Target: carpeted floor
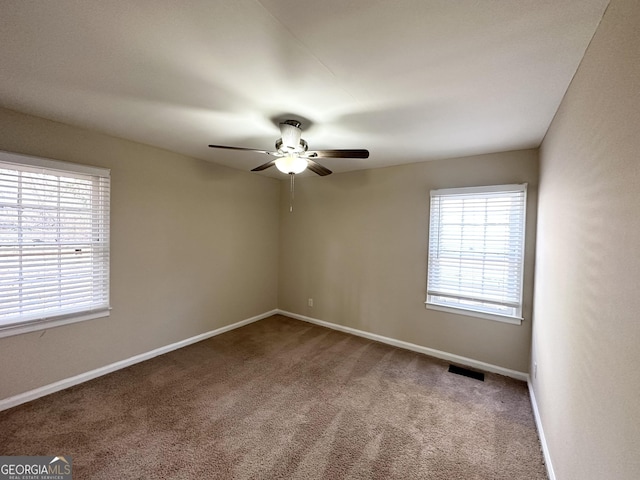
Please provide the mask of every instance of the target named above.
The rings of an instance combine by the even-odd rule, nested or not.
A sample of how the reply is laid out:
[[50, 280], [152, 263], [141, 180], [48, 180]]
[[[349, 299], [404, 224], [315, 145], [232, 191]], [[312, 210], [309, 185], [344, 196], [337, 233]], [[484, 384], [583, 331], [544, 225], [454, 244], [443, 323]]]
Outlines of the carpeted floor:
[[0, 413], [0, 455], [72, 455], [75, 479], [443, 479], [537, 480], [547, 479], [525, 383], [487, 373], [484, 382], [449, 373], [446, 362], [281, 316], [275, 316]]

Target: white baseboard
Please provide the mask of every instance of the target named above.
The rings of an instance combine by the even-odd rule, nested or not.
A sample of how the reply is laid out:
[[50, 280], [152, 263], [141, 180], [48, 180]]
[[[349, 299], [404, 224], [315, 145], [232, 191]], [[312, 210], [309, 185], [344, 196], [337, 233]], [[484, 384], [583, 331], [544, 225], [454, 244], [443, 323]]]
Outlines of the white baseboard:
[[[528, 381], [528, 374], [445, 352], [360, 330], [332, 323], [279, 309], [275, 309], [253, 317], [144, 353], [35, 389], [4, 399], [0, 400], [0, 411], [34, 400], [41, 397], [93, 379], [149, 359], [246, 325], [268, 317], [275, 314], [280, 314], [293, 318], [365, 338], [463, 365], [498, 374], [524, 381]], [[539, 429], [543, 450], [546, 446], [537, 415], [536, 420]], [[549, 455], [545, 452], [545, 461]], [[537, 414], [536, 406], [533, 413]], [[550, 480], [555, 478], [550, 476]], [[532, 394], [532, 403], [534, 398]]]
[[549, 480], [556, 480], [556, 476], [553, 467], [548, 446], [544, 432], [533, 386], [530, 379], [527, 380], [529, 390], [530, 398], [534, 415], [536, 425], [543, 453], [546, 468]]
[[302, 315], [278, 309], [277, 313], [300, 320], [358, 336], [390, 345], [428, 355], [444, 360], [456, 363], [489, 372], [495, 373], [523, 381], [528, 381], [528, 374], [479, 361], [469, 358], [414, 344], [368, 332], [344, 326]]
[[278, 313], [278, 310], [272, 310], [256, 316], [201, 334], [186, 339], [172, 344], [149, 351], [84, 373], [65, 379], [4, 399], [0, 400], [0, 411], [34, 400], [41, 397], [70, 387], [144, 361], [152, 358], [229, 331], [257, 321]]

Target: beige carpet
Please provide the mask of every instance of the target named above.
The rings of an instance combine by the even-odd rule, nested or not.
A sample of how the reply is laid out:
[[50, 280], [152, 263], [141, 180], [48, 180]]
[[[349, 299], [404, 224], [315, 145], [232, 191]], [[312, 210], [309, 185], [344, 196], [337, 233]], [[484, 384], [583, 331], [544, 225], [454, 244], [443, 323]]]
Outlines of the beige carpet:
[[446, 372], [449, 364], [418, 354], [280, 316], [275, 316], [1, 413], [0, 418], [0, 455], [72, 455], [75, 479], [404, 479], [527, 479], [547, 479], [525, 383], [488, 373], [484, 382]]

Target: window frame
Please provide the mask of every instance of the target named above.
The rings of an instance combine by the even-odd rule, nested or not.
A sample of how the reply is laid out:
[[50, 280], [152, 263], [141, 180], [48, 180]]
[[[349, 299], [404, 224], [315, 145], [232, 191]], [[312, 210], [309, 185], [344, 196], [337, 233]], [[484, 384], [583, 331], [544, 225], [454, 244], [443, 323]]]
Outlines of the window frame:
[[[106, 299], [100, 306], [88, 305], [86, 309], [70, 312], [60, 313], [60, 311], [37, 318], [29, 319], [18, 319], [0, 322], [0, 338], [41, 330], [57, 327], [63, 325], [109, 316], [111, 308], [110, 299], [110, 169], [14, 153], [12, 152], [0, 151], [0, 163], [14, 165], [18, 168], [22, 167], [24, 172], [30, 169], [41, 169], [46, 173], [58, 173], [63, 177], [67, 174], [66, 178], [81, 177], [92, 177], [92, 182], [97, 182], [98, 178], [106, 179], [106, 185], [101, 185], [108, 190], [99, 197], [106, 202], [104, 207], [98, 210], [98, 216], [92, 215], [92, 230], [98, 222], [103, 236], [99, 244], [105, 248], [105, 260], [99, 263], [102, 268], [106, 265], [106, 270], [102, 277], [105, 283]], [[91, 265], [94, 269], [98, 263], [92, 261]]]
[[[498, 321], [517, 325], [521, 325], [523, 319], [524, 270], [526, 251], [526, 232], [527, 194], [528, 183], [521, 184], [511, 184], [439, 189], [430, 191], [429, 221], [427, 272], [427, 290], [425, 306], [428, 309]], [[434, 299], [443, 296], [433, 295], [429, 285], [433, 260], [432, 246], [433, 242], [432, 236], [434, 232], [432, 228], [434, 201], [434, 196], [456, 196], [494, 193], [498, 193], [522, 192], [522, 197], [521, 230], [522, 234], [520, 240], [521, 252], [518, 284], [519, 288], [518, 303], [513, 315], [487, 311], [469, 306], [462, 307], [458, 305], [447, 305]], [[481, 299], [468, 297], [470, 301], [480, 303]]]

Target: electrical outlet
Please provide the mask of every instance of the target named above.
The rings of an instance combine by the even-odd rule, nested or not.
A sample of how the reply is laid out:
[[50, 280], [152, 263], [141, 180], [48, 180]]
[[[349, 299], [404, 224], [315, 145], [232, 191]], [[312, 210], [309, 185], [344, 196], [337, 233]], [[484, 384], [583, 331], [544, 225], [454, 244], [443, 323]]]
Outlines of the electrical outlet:
[[309, 307], [313, 307], [313, 300], [314, 299], [310, 298], [308, 300], [308, 305]]

